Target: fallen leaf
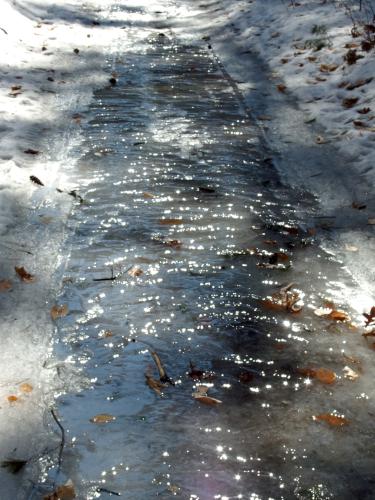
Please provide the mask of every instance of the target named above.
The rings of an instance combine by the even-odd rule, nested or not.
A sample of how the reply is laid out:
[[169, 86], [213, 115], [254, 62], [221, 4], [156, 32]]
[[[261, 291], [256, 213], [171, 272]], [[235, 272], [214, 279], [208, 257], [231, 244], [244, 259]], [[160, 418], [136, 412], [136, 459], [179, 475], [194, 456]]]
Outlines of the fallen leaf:
[[213, 188], [207, 187], [200, 187], [198, 188], [200, 192], [208, 194], [212, 194], [216, 192], [217, 191]]
[[363, 313], [363, 315], [366, 319], [365, 325], [368, 326], [373, 323], [374, 323], [375, 319], [375, 306], [373, 306], [370, 311], [369, 313]]
[[164, 243], [166, 246], [179, 250], [181, 249], [182, 245], [181, 241], [177, 240], [165, 240]]
[[143, 195], [144, 198], [147, 199], [153, 199], [155, 196], [152, 194], [148, 192], [144, 192]]
[[366, 337], [364, 338], [371, 337], [375, 337], [375, 330], [371, 330], [371, 331], [363, 333], [362, 336]]
[[362, 203], [357, 202], [353, 202], [351, 206], [353, 209], [362, 210], [366, 209], [367, 205]]
[[108, 414], [98, 414], [90, 419], [90, 422], [98, 424], [107, 423], [114, 421], [117, 418], [112, 415]]
[[348, 90], [353, 90], [360, 87], [365, 85], [371, 82], [373, 79], [371, 76], [370, 78], [357, 80], [355, 83], [350, 84], [345, 88]]
[[190, 372], [189, 370], [188, 376], [192, 378], [194, 380], [202, 380], [211, 381], [215, 379], [217, 375], [213, 372], [209, 371], [203, 371], [199, 369], [196, 368], [192, 362], [190, 362]]
[[332, 426], [341, 427], [346, 425], [350, 423], [350, 420], [347, 419], [343, 417], [334, 415], [332, 414], [319, 414], [321, 415], [313, 416], [313, 419], [319, 421], [323, 421], [327, 423]]
[[68, 481], [65, 485], [62, 485], [58, 487], [57, 488], [54, 492], [48, 495], [44, 496], [44, 500], [71, 500], [77, 497], [76, 496], [76, 495], [74, 487], [72, 482]]
[[31, 393], [33, 390], [33, 386], [31, 384], [27, 383], [21, 383], [19, 387], [20, 391], [24, 393]]
[[315, 62], [317, 59], [317, 57], [315, 56], [308, 56], [307, 59], [309, 62]]
[[369, 218], [368, 220], [368, 224], [371, 225], [375, 225], [375, 218]]
[[321, 382], [325, 384], [329, 384], [329, 385], [334, 383], [336, 379], [336, 375], [333, 371], [323, 368], [311, 369], [313, 368], [298, 368], [297, 371], [300, 375], [319, 380]]
[[41, 186], [45, 186], [44, 185], [42, 181], [40, 181], [40, 179], [33, 175], [32, 176], [31, 174], [30, 179], [34, 184]]
[[142, 275], [143, 274], [143, 270], [140, 268], [136, 266], [135, 266], [128, 270], [128, 274], [133, 277], [138, 277]]
[[213, 398], [207, 395], [208, 390], [209, 388], [208, 387], [203, 385], [199, 385], [198, 387], [197, 385], [195, 392], [192, 393], [193, 398], [206, 405], [213, 406], [215, 406], [222, 403], [223, 402], [215, 398]]
[[25, 154], [35, 155], [39, 155], [40, 153], [40, 151], [30, 148], [25, 150], [24, 151]]
[[24, 267], [19, 267], [15, 266], [15, 270], [21, 280], [27, 283], [31, 283], [35, 281], [35, 276], [27, 272]]
[[4, 279], [2, 280], [0, 280], [0, 292], [5, 292], [11, 289], [12, 287], [12, 282], [10, 280]]
[[347, 321], [350, 319], [348, 314], [343, 311], [333, 310], [327, 317], [332, 320], [337, 321]]
[[336, 379], [336, 375], [333, 371], [323, 368], [319, 368], [316, 370], [315, 377], [316, 379], [325, 384], [330, 384], [334, 383]]
[[11, 395], [7, 397], [9, 403], [13, 403], [18, 401], [19, 398], [18, 397], [14, 395]]
[[332, 72], [336, 70], [338, 67], [338, 65], [332, 64], [321, 64], [320, 67], [320, 71], [324, 73]]
[[50, 313], [53, 320], [55, 320], [59, 318], [64, 317], [68, 314], [68, 308], [66, 304], [58, 306], [59, 305], [54, 305], [51, 309]]
[[302, 303], [299, 305], [300, 300], [300, 296], [298, 292], [291, 290], [294, 284], [290, 283], [278, 291], [273, 293], [270, 298], [263, 300], [263, 305], [269, 308], [279, 310], [285, 310], [292, 313], [297, 313], [301, 311], [303, 307]]
[[343, 356], [345, 360], [354, 364], [361, 365], [361, 361], [357, 358], [346, 354], [347, 353], [343, 353]]
[[344, 98], [342, 101], [342, 106], [348, 109], [352, 108], [352, 107], [358, 103], [359, 99], [358, 97], [353, 97], [349, 98]]
[[367, 107], [365, 107], [359, 110], [357, 110], [357, 113], [362, 114], [368, 114], [371, 110], [371, 108]]
[[146, 384], [159, 395], [161, 395], [163, 391], [167, 386], [168, 388], [167, 384], [165, 384], [152, 378], [150, 375], [147, 374], [145, 375], [146, 379]]
[[160, 219], [159, 222], [162, 225], [178, 225], [183, 224], [186, 222], [182, 219], [178, 219], [170, 218], [172, 219], [165, 218], [167, 219]]
[[344, 377], [352, 381], [356, 380], [359, 376], [359, 374], [348, 366], [343, 367]]
[[285, 92], [287, 88], [285, 84], [278, 84], [277, 87], [278, 91], [282, 93], [286, 93]]

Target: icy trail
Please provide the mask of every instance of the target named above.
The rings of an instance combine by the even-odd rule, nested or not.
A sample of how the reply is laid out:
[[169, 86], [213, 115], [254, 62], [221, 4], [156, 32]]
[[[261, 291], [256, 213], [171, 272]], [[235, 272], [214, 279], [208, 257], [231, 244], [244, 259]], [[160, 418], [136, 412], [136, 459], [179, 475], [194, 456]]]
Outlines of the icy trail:
[[[29, 351], [8, 375], [14, 386], [4, 388], [22, 399], [7, 406], [7, 416], [20, 430], [16, 443], [9, 427], [3, 427], [4, 458], [29, 459], [18, 498], [37, 499], [71, 479], [79, 499], [108, 498], [117, 493], [128, 499], [171, 498], [302, 498], [371, 499], [374, 479], [372, 432], [373, 402], [371, 391], [374, 374], [372, 344], [361, 336], [364, 322], [361, 312], [373, 305], [335, 256], [324, 251], [331, 219], [321, 217], [321, 208], [310, 194], [285, 182], [275, 165], [264, 135], [239, 98], [238, 88], [201, 36], [185, 36], [179, 26], [189, 11], [187, 3], [166, 1], [145, 5], [117, 3], [98, 20], [116, 33], [107, 38], [99, 61], [108, 77], [86, 111], [78, 101], [81, 142], [70, 128], [60, 148], [58, 167], [65, 174], [63, 188], [76, 187], [85, 201], [76, 203], [66, 228], [65, 221], [71, 198], [56, 193], [55, 186], [35, 190], [35, 226], [20, 227], [19, 234], [34, 234], [29, 246], [38, 257], [28, 256], [21, 262], [38, 276], [38, 282], [17, 287], [17, 306], [9, 317], [9, 323], [22, 316], [28, 334], [17, 340], [19, 352]], [[159, 379], [152, 352], [156, 351], [176, 385], [164, 386], [162, 397], [145, 384], [145, 374]], [[52, 354], [49, 314], [63, 272], [63, 284], [57, 302], [68, 306], [69, 315], [57, 320]], [[302, 311], [293, 313], [294, 301], [278, 306], [274, 293], [293, 282], [288, 298], [301, 298]], [[64, 450], [59, 468], [60, 431], [48, 411], [55, 396], [57, 417], [65, 429]], [[211, 407], [192, 397], [200, 383], [208, 386], [208, 396], [222, 401]], [[16, 498], [17, 477], [3, 470], [6, 498]], [[51, 272], [64, 237], [63, 228], [69, 236], [58, 257], [61, 268], [51, 285]], [[39, 396], [17, 393], [25, 381], [37, 386]], [[342, 307], [351, 318], [336, 322], [328, 313]], [[9, 294], [2, 303], [5, 311], [14, 308], [14, 297]], [[190, 362], [206, 374], [190, 372]], [[325, 317], [313, 314], [325, 304]], [[58, 142], [51, 137], [51, 150]]]

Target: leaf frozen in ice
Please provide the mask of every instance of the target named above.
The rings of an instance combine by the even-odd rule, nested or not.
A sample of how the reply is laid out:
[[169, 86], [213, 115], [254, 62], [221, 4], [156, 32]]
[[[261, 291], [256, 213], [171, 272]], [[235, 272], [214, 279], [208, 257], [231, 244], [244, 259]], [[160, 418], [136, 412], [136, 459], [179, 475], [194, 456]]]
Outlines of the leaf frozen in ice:
[[35, 281], [35, 276], [27, 272], [24, 267], [19, 267], [15, 266], [15, 270], [18, 275], [22, 281], [27, 283], [31, 283]]
[[2, 280], [0, 280], [0, 292], [5, 292], [11, 289], [12, 288], [12, 284], [10, 280], [4, 279]]
[[51, 307], [50, 313], [53, 320], [64, 317], [68, 314], [68, 308], [66, 304], [62, 305], [55, 305]]
[[117, 418], [112, 415], [108, 414], [98, 414], [90, 419], [90, 422], [97, 424], [108, 423], [113, 421]]

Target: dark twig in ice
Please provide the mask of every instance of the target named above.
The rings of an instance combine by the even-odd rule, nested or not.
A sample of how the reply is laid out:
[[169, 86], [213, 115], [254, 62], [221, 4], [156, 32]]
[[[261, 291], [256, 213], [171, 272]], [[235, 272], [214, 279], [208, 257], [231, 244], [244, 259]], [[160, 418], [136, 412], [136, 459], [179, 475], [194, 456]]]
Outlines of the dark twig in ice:
[[58, 467], [54, 483], [55, 485], [58, 475], [59, 475], [62, 463], [62, 457], [65, 444], [65, 430], [61, 423], [60, 422], [53, 408], [49, 411], [51, 411], [52, 416], [59, 428], [61, 432], [61, 440], [59, 448], [58, 463]]

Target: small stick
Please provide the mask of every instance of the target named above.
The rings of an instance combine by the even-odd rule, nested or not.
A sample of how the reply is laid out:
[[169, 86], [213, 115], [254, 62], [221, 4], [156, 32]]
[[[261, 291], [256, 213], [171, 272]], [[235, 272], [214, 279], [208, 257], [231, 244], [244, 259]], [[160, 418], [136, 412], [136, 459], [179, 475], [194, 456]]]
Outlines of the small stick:
[[59, 448], [58, 464], [58, 468], [54, 484], [55, 485], [57, 477], [59, 475], [62, 463], [62, 457], [65, 444], [65, 430], [61, 424], [53, 408], [49, 411], [51, 411], [52, 416], [59, 428], [61, 432], [61, 440]]
[[7, 35], [8, 35], [8, 33], [4, 28], [0, 27], [1, 30]]
[[158, 355], [155, 351], [151, 351], [151, 354], [154, 360], [156, 365], [159, 372], [159, 377], [161, 382], [164, 383], [168, 383], [172, 385], [176, 385], [175, 384], [172, 379], [168, 376], [164, 368]]
[[100, 493], [101, 492], [106, 493], [117, 496], [121, 496], [121, 493], [115, 492], [108, 489], [102, 487], [98, 487], [96, 491]]

